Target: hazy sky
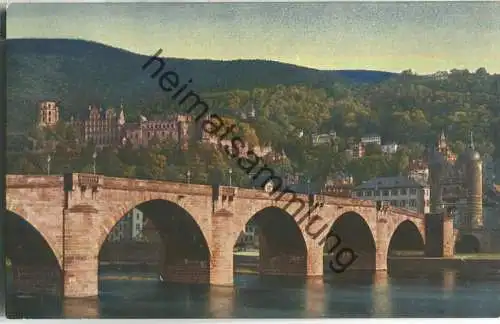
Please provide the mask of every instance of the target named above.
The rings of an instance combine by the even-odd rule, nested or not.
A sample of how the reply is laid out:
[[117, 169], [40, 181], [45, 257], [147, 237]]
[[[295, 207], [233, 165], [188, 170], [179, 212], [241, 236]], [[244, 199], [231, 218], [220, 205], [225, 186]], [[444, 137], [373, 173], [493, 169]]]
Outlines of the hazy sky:
[[231, 59], [268, 59], [321, 69], [372, 69], [398, 72], [410, 68], [419, 73], [427, 73], [455, 68], [466, 68], [474, 70], [483, 65], [490, 72], [500, 73], [500, 2], [468, 3], [461, 2], [361, 3], [283, 3], [158, 3], [12, 4], [8, 7], [7, 34], [9, 38], [77, 38], [95, 41], [143, 54], [152, 54], [159, 48], [163, 48], [165, 56], [186, 58]]

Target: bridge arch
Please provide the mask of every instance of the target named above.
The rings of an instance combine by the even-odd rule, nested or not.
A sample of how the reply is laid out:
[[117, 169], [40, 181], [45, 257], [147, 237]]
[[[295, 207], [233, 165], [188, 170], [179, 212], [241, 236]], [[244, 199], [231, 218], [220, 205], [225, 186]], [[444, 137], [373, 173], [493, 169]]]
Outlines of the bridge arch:
[[337, 217], [331, 226], [329, 232], [330, 234], [326, 240], [323, 249], [326, 259], [325, 265], [333, 266], [338, 272], [342, 272], [348, 269], [363, 270], [371, 270], [375, 269], [376, 263], [376, 245], [375, 236], [373, 231], [369, 224], [370, 220], [364, 217], [356, 211], [347, 211]]
[[[296, 221], [290, 213], [276, 206], [268, 206], [260, 210], [252, 215], [250, 214], [240, 218], [235, 225], [234, 235], [232, 240], [233, 244], [233, 252], [236, 252], [241, 242], [241, 238], [245, 233], [245, 229], [255, 228], [254, 240], [253, 245], [258, 250], [259, 259], [258, 269], [261, 274], [274, 275], [290, 275], [305, 276], [307, 272], [307, 259], [308, 255], [306, 241], [302, 232]], [[235, 254], [233, 258], [234, 268], [236, 271], [240, 262]]]
[[5, 246], [5, 256], [10, 262], [8, 270], [9, 275], [8, 282], [8, 293], [29, 293], [27, 294], [37, 293], [62, 294], [62, 286], [61, 255], [58, 255], [58, 251], [55, 239], [48, 235], [50, 231], [44, 230], [42, 224], [33, 223], [28, 220], [34, 219], [7, 209], [5, 216], [5, 237], [3, 238]]
[[[158, 268], [159, 274], [164, 281], [194, 283], [208, 283], [210, 278], [210, 266], [211, 254], [209, 242], [210, 236], [205, 235], [206, 231], [197, 221], [202, 217], [197, 217], [178, 204], [166, 199], [151, 199], [139, 201], [135, 206], [130, 202], [124, 202], [105, 218], [99, 238], [99, 258], [101, 262], [105, 256], [113, 258], [115, 262], [125, 261], [132, 262], [158, 262]], [[140, 223], [134, 223], [133, 218], [141, 214], [141, 219], [146, 220], [152, 225], [147, 234], [143, 231], [140, 236], [126, 238], [127, 244], [118, 244], [122, 247], [110, 248], [114, 244], [106, 240], [117, 225], [123, 221], [135, 226]], [[139, 246], [144, 243], [149, 243], [149, 248], [141, 253]], [[127, 260], [119, 260], [112, 253], [123, 255]], [[149, 256], [141, 256], [140, 260], [133, 260], [141, 254], [145, 252]], [[138, 252], [131, 257], [126, 255], [132, 251]], [[150, 236], [151, 232], [156, 232], [157, 235]], [[128, 243], [131, 248], [125, 251]], [[141, 221], [140, 229], [145, 222]], [[130, 213], [138, 210], [138, 213]]]
[[466, 234], [464, 235], [460, 234], [455, 244], [455, 253], [479, 253], [481, 249], [481, 246], [479, 238], [472, 234]]
[[390, 235], [388, 247], [388, 256], [396, 256], [423, 255], [425, 247], [424, 241], [424, 237], [418, 227], [413, 221], [406, 219], [397, 224], [395, 228]]

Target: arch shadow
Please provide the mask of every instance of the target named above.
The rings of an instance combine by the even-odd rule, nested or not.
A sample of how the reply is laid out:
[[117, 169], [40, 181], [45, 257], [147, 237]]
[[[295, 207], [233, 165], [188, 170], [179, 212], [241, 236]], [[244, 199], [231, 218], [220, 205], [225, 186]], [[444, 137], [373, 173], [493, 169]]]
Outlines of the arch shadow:
[[393, 232], [389, 241], [387, 253], [387, 268], [391, 276], [395, 277], [397, 276], [406, 275], [415, 269], [413, 267], [409, 266], [406, 258], [413, 257], [421, 257], [425, 256], [425, 242], [423, 237], [417, 226], [411, 220], [405, 220], [399, 224]]
[[[159, 281], [182, 283], [208, 283], [210, 278], [210, 251], [207, 240], [193, 216], [176, 203], [160, 199], [154, 199], [139, 204], [117, 219], [100, 248], [99, 253], [99, 274], [101, 279], [111, 270], [124, 270], [128, 272], [154, 272]], [[105, 280], [99, 280], [99, 291], [105, 291], [109, 288]]]
[[247, 222], [244, 228], [240, 233], [233, 247], [233, 268], [236, 273], [242, 272], [247, 273], [259, 273], [262, 275], [278, 275], [305, 276], [307, 272], [307, 248], [305, 240], [301, 230], [292, 216], [281, 208], [272, 206], [273, 207], [267, 207], [254, 214]]
[[460, 235], [458, 239], [455, 244], [455, 253], [463, 254], [470, 253], [479, 253], [481, 248], [479, 239], [475, 236], [471, 234], [468, 234], [464, 235]]
[[344, 213], [336, 219], [330, 228], [329, 235], [323, 247], [324, 263], [325, 273], [331, 273], [333, 269], [335, 273], [340, 273], [349, 270], [358, 270], [371, 271], [375, 269], [376, 265], [376, 243], [372, 232], [368, 224], [364, 218], [356, 212], [349, 211]]
[[388, 257], [411, 256], [423, 256], [425, 251], [425, 245], [424, 240], [417, 226], [413, 222], [409, 220], [405, 220], [398, 225], [392, 234], [389, 242], [388, 253]]
[[53, 249], [41, 231], [36, 228], [21, 216], [9, 210], [5, 212], [5, 237], [3, 238], [5, 249], [5, 256], [9, 261], [7, 268], [7, 294], [12, 296], [28, 294], [29, 295], [53, 295], [58, 296], [62, 295], [63, 285], [62, 278], [63, 280], [62, 272], [59, 261]]

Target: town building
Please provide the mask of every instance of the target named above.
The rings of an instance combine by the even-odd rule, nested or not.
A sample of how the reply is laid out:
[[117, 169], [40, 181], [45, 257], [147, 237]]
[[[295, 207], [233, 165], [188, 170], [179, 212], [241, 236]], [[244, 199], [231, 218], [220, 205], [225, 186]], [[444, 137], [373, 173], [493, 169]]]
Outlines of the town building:
[[393, 154], [397, 152], [399, 147], [400, 146], [396, 143], [389, 143], [391, 144], [387, 144], [381, 145], [381, 151], [386, 154]]
[[364, 157], [365, 153], [365, 145], [361, 142], [360, 142], [353, 145], [350, 154], [352, 158], [356, 159]]
[[374, 134], [371, 135], [363, 136], [359, 142], [352, 144], [348, 150], [346, 150], [348, 157], [356, 159], [364, 157], [366, 153], [366, 147], [371, 144], [375, 145], [380, 147], [381, 151], [386, 154], [393, 154], [397, 152], [399, 148], [399, 144], [395, 143], [390, 143], [382, 145], [381, 136]]
[[414, 160], [410, 161], [409, 166], [409, 174], [410, 178], [414, 179], [421, 182], [428, 183], [429, 179], [429, 168], [427, 162], [423, 159], [416, 159], [418, 160]]
[[488, 187], [492, 187], [495, 183], [496, 173], [496, 166], [494, 161], [491, 155], [487, 154], [483, 156], [483, 180], [484, 184]]
[[312, 137], [312, 144], [316, 146], [317, 145], [330, 144], [334, 143], [334, 141], [337, 137], [336, 132], [332, 132], [328, 133], [318, 134], [313, 134]]
[[351, 197], [354, 186], [353, 177], [344, 173], [340, 173], [335, 176], [327, 179], [325, 183], [324, 187], [321, 193], [328, 196], [343, 197]]
[[125, 215], [115, 226], [108, 236], [108, 241], [114, 242], [127, 241], [131, 240], [141, 242], [146, 240], [143, 233], [144, 224], [145, 218], [144, 220], [143, 212], [136, 208], [134, 208]]
[[259, 238], [258, 227], [250, 222], [245, 226], [245, 230], [241, 232], [237, 240], [236, 246], [238, 250], [258, 249], [259, 247]]
[[371, 134], [371, 135], [364, 136], [362, 137], [360, 142], [364, 145], [371, 144], [381, 145], [381, 138], [380, 136], [375, 134]]
[[500, 186], [495, 184], [491, 185], [485, 185], [485, 193], [483, 201], [483, 208], [484, 226], [489, 230], [495, 232], [494, 237], [500, 238]]
[[416, 211], [422, 213], [429, 213], [430, 188], [426, 183], [418, 181], [407, 176], [397, 176], [395, 177], [381, 177], [370, 180], [354, 188], [352, 195], [355, 198], [380, 202], [384, 204]]

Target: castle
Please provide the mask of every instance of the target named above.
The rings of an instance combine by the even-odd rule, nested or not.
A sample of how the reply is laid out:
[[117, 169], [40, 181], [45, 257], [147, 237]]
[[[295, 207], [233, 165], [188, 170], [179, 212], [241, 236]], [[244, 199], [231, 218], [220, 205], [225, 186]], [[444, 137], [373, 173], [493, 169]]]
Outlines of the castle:
[[[130, 123], [126, 121], [123, 104], [120, 105], [119, 113], [113, 108], [109, 108], [105, 110], [95, 105], [88, 105], [88, 118], [83, 120], [77, 120], [73, 116], [67, 124], [75, 129], [80, 139], [86, 142], [92, 142], [99, 147], [114, 145], [124, 145], [128, 143], [135, 147], [140, 146], [147, 146], [154, 138], [163, 141], [169, 139], [179, 142], [182, 148], [186, 150], [189, 137], [189, 125], [192, 116], [179, 114], [167, 119], [161, 120], [148, 120], [145, 116], [140, 116], [139, 121]], [[38, 125], [41, 127], [54, 127], [60, 121], [59, 114], [59, 107], [56, 101], [43, 101], [38, 104], [39, 116]]]
[[471, 132], [467, 149], [457, 157], [451, 150], [446, 140], [444, 133], [442, 133], [435, 148], [430, 153], [428, 158], [429, 170], [430, 198], [430, 213], [438, 213], [445, 211], [452, 215], [454, 219], [456, 238], [456, 253], [485, 252], [500, 251], [500, 238], [496, 227], [484, 226], [483, 195], [483, 189], [489, 190], [483, 183], [482, 160], [479, 153], [475, 149], [473, 138]]

